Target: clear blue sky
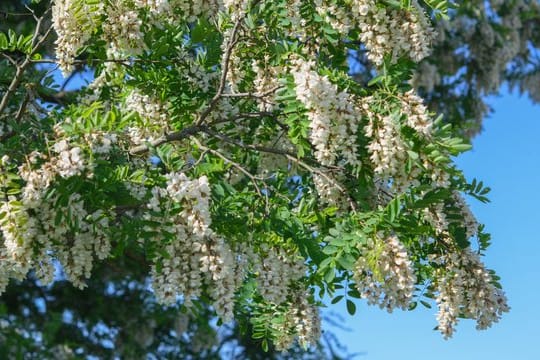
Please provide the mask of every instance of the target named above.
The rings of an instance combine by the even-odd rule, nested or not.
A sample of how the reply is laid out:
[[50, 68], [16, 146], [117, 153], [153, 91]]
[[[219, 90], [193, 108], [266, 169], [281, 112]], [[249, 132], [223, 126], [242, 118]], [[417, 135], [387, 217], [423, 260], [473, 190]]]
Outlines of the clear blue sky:
[[488, 266], [496, 270], [500, 276], [512, 309], [501, 321], [488, 330], [480, 331], [475, 330], [473, 321], [462, 319], [453, 338], [446, 341], [433, 329], [436, 325], [435, 309], [418, 308], [411, 312], [397, 311], [390, 315], [374, 307], [369, 307], [364, 303], [359, 303], [356, 315], [352, 318], [341, 308], [345, 324], [351, 328], [350, 332], [334, 331], [351, 351], [366, 353], [357, 359], [378, 360], [422, 360], [426, 359], [451, 360], [540, 360], [540, 235], [540, 105], [532, 105], [527, 98], [505, 93], [502, 97], [490, 98], [489, 102], [496, 112], [484, 122], [484, 131], [473, 141], [474, 149], [458, 158], [458, 163], [470, 180], [474, 177], [481, 179], [492, 188], [490, 204], [471, 203], [474, 212], [492, 234], [492, 245], [485, 260]]

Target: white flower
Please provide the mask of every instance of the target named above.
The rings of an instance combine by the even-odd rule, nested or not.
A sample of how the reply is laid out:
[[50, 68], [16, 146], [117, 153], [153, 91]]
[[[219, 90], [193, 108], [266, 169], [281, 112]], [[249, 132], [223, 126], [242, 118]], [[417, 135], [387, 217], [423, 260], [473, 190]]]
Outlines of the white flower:
[[372, 239], [364, 246], [360, 247], [361, 254], [355, 266], [354, 279], [361, 296], [367, 299], [369, 304], [378, 304], [381, 308], [391, 312], [397, 307], [404, 310], [408, 308], [413, 295], [416, 282], [416, 277], [405, 247], [400, 242], [396, 236], [388, 236], [386, 237], [379, 237]]
[[448, 253], [441, 256], [436, 262], [445, 266], [438, 270], [436, 287], [439, 292], [436, 299], [439, 309], [437, 317], [439, 324], [438, 328], [445, 338], [451, 337], [460, 315], [477, 320], [477, 329], [486, 329], [499, 320], [503, 313], [509, 311], [506, 297], [503, 291], [494, 285], [492, 277], [479, 258], [478, 254], [468, 248], [461, 251]]

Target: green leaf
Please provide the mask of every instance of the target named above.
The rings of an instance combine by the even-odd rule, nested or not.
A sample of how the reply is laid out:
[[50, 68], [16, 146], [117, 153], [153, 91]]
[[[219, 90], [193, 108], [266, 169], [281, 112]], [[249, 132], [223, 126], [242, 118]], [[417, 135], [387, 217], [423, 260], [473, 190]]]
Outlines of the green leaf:
[[355, 259], [352, 255], [348, 254], [343, 254], [342, 256], [338, 257], [337, 262], [346, 270], [353, 270], [354, 266], [356, 260]]
[[326, 282], [328, 283], [332, 283], [335, 278], [335, 270], [333, 268], [329, 268], [325, 273], [325, 275], [324, 277]]
[[322, 252], [327, 255], [332, 255], [336, 253], [339, 249], [335, 246], [331, 246], [331, 245], [323, 248]]
[[356, 305], [352, 300], [348, 299], [347, 298], [346, 304], [347, 310], [350, 315], [355, 315], [356, 311]]
[[419, 157], [418, 153], [417, 153], [413, 151], [408, 150], [407, 152], [409, 156], [412, 160], [417, 160]]
[[457, 153], [460, 153], [468, 151], [473, 148], [471, 144], [467, 144], [461, 143], [463, 144], [457, 144], [452, 146], [452, 150]]
[[319, 264], [319, 268], [322, 269], [326, 268], [327, 267], [333, 262], [333, 258], [329, 257], [326, 257], [328, 258], [323, 259], [321, 263]]
[[8, 47], [8, 40], [5, 34], [1, 32], [0, 33], [0, 50], [6, 50]]

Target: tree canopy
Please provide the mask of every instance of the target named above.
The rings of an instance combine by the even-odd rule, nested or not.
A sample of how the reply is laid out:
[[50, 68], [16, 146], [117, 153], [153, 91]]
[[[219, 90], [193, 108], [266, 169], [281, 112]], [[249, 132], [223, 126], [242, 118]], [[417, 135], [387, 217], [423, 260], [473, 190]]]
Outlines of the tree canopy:
[[319, 307], [344, 302], [352, 316], [360, 298], [386, 311], [415, 309], [417, 305], [438, 307], [436, 325], [444, 338], [451, 337], [460, 318], [474, 319], [478, 329], [488, 328], [510, 309], [496, 274], [481, 262], [491, 238], [469, 209], [467, 200], [488, 202], [489, 187], [477, 180], [468, 181], [453, 159], [470, 148], [467, 138], [477, 133], [488, 111], [482, 99], [507, 83], [537, 100], [540, 5], [535, 1], [468, 1], [457, 5], [444, 0], [406, 1], [345, 0], [275, 1], [253, 0], [57, 0], [26, 5], [12, 0], [0, 14], [6, 20], [0, 24], [0, 275], [0, 339], [10, 355], [25, 354], [29, 357], [90, 356], [217, 358], [240, 347], [238, 358], [280, 358], [286, 350], [309, 359], [339, 356], [332, 339], [322, 348]]

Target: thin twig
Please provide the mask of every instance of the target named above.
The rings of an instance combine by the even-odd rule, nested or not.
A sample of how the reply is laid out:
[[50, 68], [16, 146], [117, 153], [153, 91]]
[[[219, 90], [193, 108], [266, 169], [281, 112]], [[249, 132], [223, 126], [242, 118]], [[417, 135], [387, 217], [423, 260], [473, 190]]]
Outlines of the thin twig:
[[259, 98], [263, 98], [269, 95], [274, 93], [279, 90], [283, 88], [283, 86], [276, 86], [271, 89], [261, 93], [252, 93], [248, 92], [242, 93], [228, 93], [222, 94], [222, 97], [246, 97]]
[[12, 12], [0, 11], [0, 15], [2, 16], [6, 19], [10, 16], [34, 16], [33, 13], [20, 13]]
[[[76, 59], [71, 62], [72, 65], [87, 65], [91, 66], [95, 63], [116, 63], [128, 66], [132, 65], [134, 63], [163, 64], [170, 64], [180, 59], [181, 58], [174, 58], [163, 60], [142, 59], [132, 58], [126, 59]], [[34, 64], [58, 64], [59, 59], [36, 59], [30, 61]]]
[[193, 140], [197, 145], [200, 149], [211, 153], [225, 161], [225, 163], [230, 164], [250, 179], [258, 195], [264, 198], [265, 202], [266, 212], [269, 213], [269, 205], [268, 192], [263, 193], [257, 183], [258, 180], [262, 181], [260, 178], [256, 177], [248, 171], [242, 166], [238, 163], [228, 158], [224, 155], [218, 151], [210, 148], [204, 145], [199, 141], [195, 138]]
[[0, 103], [0, 113], [2, 113], [7, 107], [10, 97], [14, 94], [23, 78], [24, 73], [28, 67], [32, 64], [31, 58], [37, 51], [46, 39], [52, 30], [52, 26], [49, 27], [43, 36], [40, 37], [42, 24], [46, 16], [47, 16], [51, 9], [49, 8], [45, 12], [41, 18], [37, 19], [36, 28], [32, 40], [32, 47], [31, 51], [27, 54], [25, 59], [22, 64], [17, 66], [16, 73], [9, 86]]
[[246, 144], [240, 141], [234, 139], [226, 135], [218, 133], [218, 132], [208, 128], [203, 128], [202, 131], [218, 139], [231, 144], [238, 146], [242, 148], [256, 151], [276, 154], [281, 155], [294, 157], [295, 155], [294, 153], [272, 147], [259, 146], [250, 144]]
[[26, 93], [22, 103], [21, 104], [16, 114], [15, 119], [16, 124], [22, 117], [22, 116], [26, 109], [26, 107], [29, 101], [29, 95], [30, 94]]
[[199, 118], [196, 122], [196, 126], [202, 124], [213, 110], [222, 96], [225, 88], [226, 82], [229, 66], [230, 58], [232, 54], [233, 49], [237, 42], [237, 36], [240, 25], [245, 15], [240, 17], [239, 17], [235, 23], [224, 54], [222, 66], [222, 72], [219, 85], [216, 93], [210, 102], [208, 106], [201, 114]]
[[[320, 176], [327, 180], [327, 181], [338, 189], [342, 194], [347, 194], [347, 191], [341, 185], [338, 181], [331, 177], [323, 171], [317, 168], [311, 166], [298, 158], [293, 156], [287, 155], [287, 157], [290, 161], [294, 162], [305, 169], [312, 173]], [[356, 211], [357, 207], [353, 199], [348, 196], [349, 205], [353, 211]]]
[[9, 61], [12, 65], [17, 66], [17, 64], [16, 60], [12, 58], [12, 57], [8, 55], [4, 52], [0, 52], [0, 56], [1, 55]]

